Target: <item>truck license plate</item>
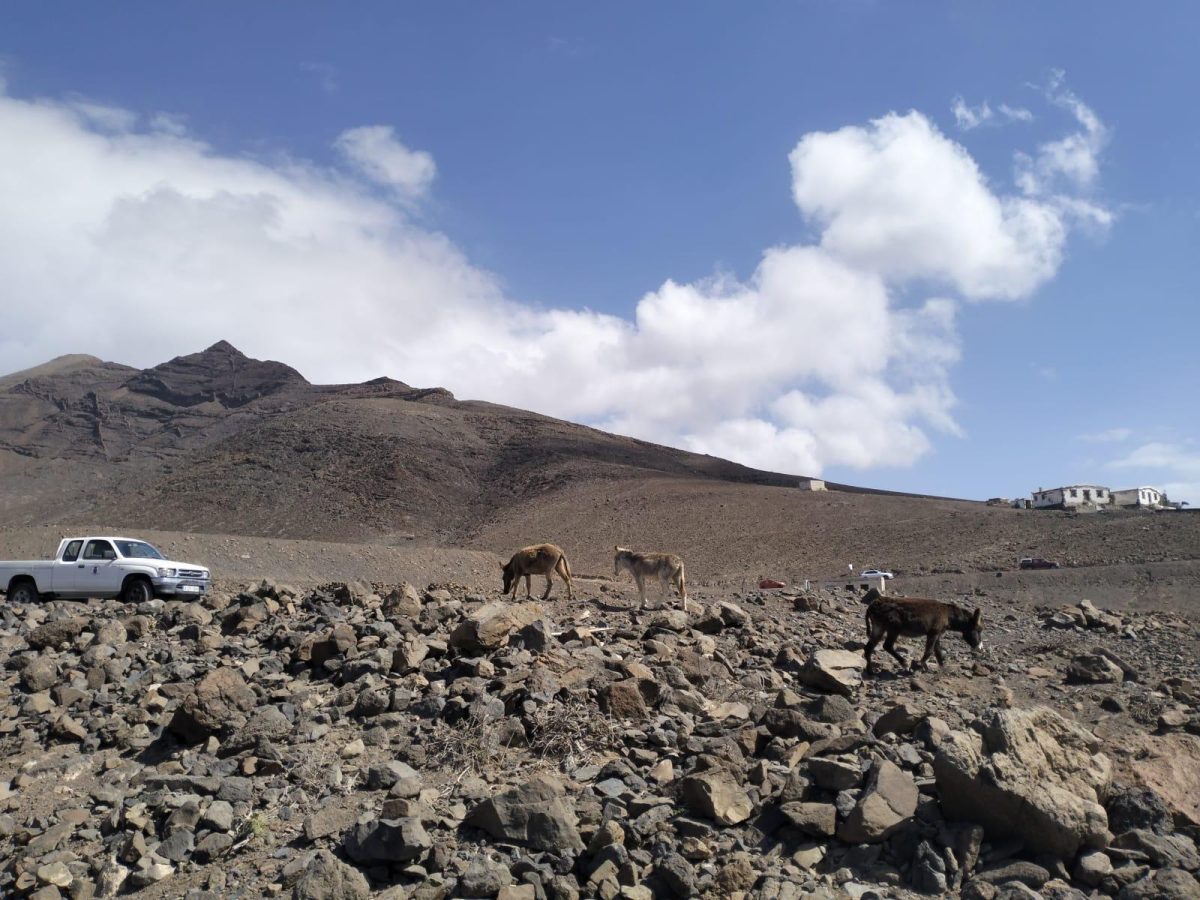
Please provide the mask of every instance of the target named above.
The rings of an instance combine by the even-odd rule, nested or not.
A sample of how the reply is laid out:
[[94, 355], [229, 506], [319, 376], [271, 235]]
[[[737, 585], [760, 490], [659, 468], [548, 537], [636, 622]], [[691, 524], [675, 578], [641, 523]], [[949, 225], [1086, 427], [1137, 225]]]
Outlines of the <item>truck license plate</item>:
[[194, 593], [198, 593], [200, 590], [199, 586], [193, 585], [181, 585], [180, 590], [184, 592]]

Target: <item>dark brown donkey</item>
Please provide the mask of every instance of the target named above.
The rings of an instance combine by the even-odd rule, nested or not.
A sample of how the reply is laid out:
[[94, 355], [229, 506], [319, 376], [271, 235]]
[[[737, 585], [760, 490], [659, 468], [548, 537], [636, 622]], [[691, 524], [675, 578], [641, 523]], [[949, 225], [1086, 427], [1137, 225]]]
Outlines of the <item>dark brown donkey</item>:
[[951, 630], [959, 632], [970, 646], [977, 651], [982, 645], [981, 609], [969, 610], [956, 604], [921, 598], [889, 598], [881, 596], [874, 588], [867, 596], [875, 595], [866, 612], [868, 639], [865, 650], [867, 672], [872, 671], [872, 654], [877, 644], [883, 639], [883, 648], [905, 666], [909, 663], [894, 646], [898, 636], [915, 637], [925, 636], [926, 642], [924, 652], [920, 660], [912, 664], [912, 668], [928, 669], [928, 658], [935, 653], [940, 667], [945, 665], [944, 654], [940, 642], [944, 632]]

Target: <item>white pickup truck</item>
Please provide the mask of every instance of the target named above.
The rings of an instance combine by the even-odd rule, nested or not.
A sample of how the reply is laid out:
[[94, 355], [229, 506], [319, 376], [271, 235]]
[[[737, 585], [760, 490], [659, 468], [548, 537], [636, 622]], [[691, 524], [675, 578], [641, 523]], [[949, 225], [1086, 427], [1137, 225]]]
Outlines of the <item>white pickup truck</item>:
[[129, 603], [142, 603], [159, 596], [198, 596], [207, 592], [210, 582], [210, 572], [206, 567], [169, 560], [151, 544], [138, 539], [107, 536], [63, 538], [53, 561], [0, 561], [0, 588], [12, 602], [30, 603], [44, 597], [67, 598], [91, 598], [120, 597]]

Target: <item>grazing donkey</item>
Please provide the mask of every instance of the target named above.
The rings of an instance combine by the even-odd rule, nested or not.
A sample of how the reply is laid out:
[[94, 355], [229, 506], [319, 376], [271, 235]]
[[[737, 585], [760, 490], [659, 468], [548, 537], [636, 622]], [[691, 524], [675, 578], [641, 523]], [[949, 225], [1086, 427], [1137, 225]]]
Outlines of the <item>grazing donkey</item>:
[[507, 564], [500, 563], [503, 574], [503, 592], [505, 596], [511, 592], [515, 600], [517, 591], [517, 585], [521, 577], [525, 578], [527, 598], [531, 597], [530, 575], [545, 575], [547, 582], [546, 589], [540, 599], [544, 601], [548, 598], [552, 586], [551, 573], [555, 571], [566, 583], [568, 600], [572, 600], [572, 575], [568, 562], [562, 549], [552, 544], [539, 544], [523, 548], [515, 553]]
[[689, 601], [686, 590], [684, 564], [678, 555], [663, 553], [640, 553], [616, 545], [614, 549], [614, 577], [617, 577], [623, 568], [633, 576], [639, 590], [640, 604], [639, 609], [644, 609], [646, 605], [645, 580], [649, 578], [657, 578], [665, 596], [669, 596], [669, 584], [674, 586], [683, 602], [683, 608], [686, 613]]
[[935, 653], [940, 667], [945, 667], [944, 653], [940, 644], [943, 633], [948, 630], [958, 631], [970, 646], [977, 651], [982, 645], [981, 609], [971, 611], [956, 604], [921, 598], [886, 598], [873, 588], [864, 598], [872, 600], [866, 612], [868, 639], [865, 649], [866, 671], [872, 671], [872, 653], [881, 639], [885, 650], [907, 667], [908, 662], [894, 647], [898, 636], [925, 637], [926, 641], [924, 652], [920, 660], [912, 663], [912, 669], [928, 670], [928, 658]]

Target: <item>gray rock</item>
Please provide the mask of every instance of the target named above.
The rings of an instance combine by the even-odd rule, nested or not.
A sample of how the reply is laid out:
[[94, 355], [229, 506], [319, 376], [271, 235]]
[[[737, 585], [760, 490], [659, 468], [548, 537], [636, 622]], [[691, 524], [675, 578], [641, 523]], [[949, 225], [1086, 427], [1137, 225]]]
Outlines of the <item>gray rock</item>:
[[1193, 870], [1200, 869], [1200, 857], [1195, 844], [1191, 839], [1181, 834], [1160, 835], [1148, 830], [1132, 830], [1119, 835], [1112, 843], [1113, 848], [1124, 850], [1135, 850], [1145, 854], [1155, 868], [1172, 867]]
[[410, 862], [419, 858], [434, 845], [419, 819], [410, 817], [392, 820], [378, 819], [356, 825], [348, 832], [343, 841], [343, 848], [347, 855], [356, 862], [365, 864]]
[[21, 670], [22, 684], [26, 691], [35, 693], [47, 690], [57, 684], [59, 679], [57, 667], [51, 659], [40, 656], [35, 656], [29, 658]]
[[662, 882], [672, 896], [686, 900], [696, 895], [696, 878], [694, 869], [688, 861], [677, 853], [668, 853], [655, 863], [655, 874]]
[[681, 798], [685, 806], [694, 813], [725, 825], [735, 825], [749, 818], [754, 808], [752, 800], [740, 784], [726, 770], [718, 769], [700, 773], [684, 779], [681, 785]]
[[915, 814], [919, 793], [912, 776], [887, 760], [877, 760], [872, 766], [866, 785], [855, 806], [838, 830], [838, 839], [852, 844], [880, 842], [887, 839]]
[[1163, 869], [1151, 873], [1145, 877], [1122, 888], [1117, 895], [1118, 900], [1200, 900], [1200, 883], [1189, 873], [1179, 869]]
[[860, 787], [863, 777], [863, 773], [857, 761], [851, 763], [836, 759], [822, 758], [815, 758], [808, 761], [807, 768], [814, 782], [822, 789], [834, 791], [838, 791]]
[[508, 866], [499, 861], [477, 855], [468, 864], [466, 869], [459, 877], [455, 893], [464, 898], [486, 898], [495, 897], [502, 888], [513, 883], [513, 876]]
[[1104, 879], [1112, 873], [1113, 868], [1111, 860], [1104, 852], [1097, 850], [1086, 850], [1081, 853], [1076, 861], [1072, 874], [1073, 879], [1091, 888], [1098, 887]]
[[370, 895], [369, 885], [365, 877], [356, 869], [343, 863], [327, 850], [319, 850], [307, 864], [293, 886], [292, 900], [367, 900]]
[[542, 850], [583, 850], [584, 844], [577, 829], [575, 816], [568, 806], [561, 783], [547, 776], [537, 776], [525, 784], [511, 789], [482, 802], [473, 808], [464, 819], [464, 824], [479, 828], [497, 839], [523, 844]]
[[887, 734], [907, 735], [912, 733], [920, 722], [926, 717], [927, 713], [923, 708], [910, 702], [903, 702], [893, 707], [882, 715], [874, 724], [872, 730], [876, 737], [882, 737]]
[[1067, 670], [1067, 683], [1083, 684], [1121, 683], [1124, 679], [1124, 673], [1121, 667], [1105, 656], [1100, 654], [1082, 654], [1073, 658]]
[[194, 846], [194, 833], [189, 829], [180, 829], [174, 832], [159, 844], [155, 851], [158, 856], [173, 862], [181, 862], [189, 856]]
[[207, 808], [200, 819], [200, 826], [216, 831], [226, 832], [232, 829], [234, 815], [232, 805], [226, 800], [214, 800]]
[[865, 660], [861, 653], [851, 651], [831, 649], [822, 649], [814, 652], [807, 660], [798, 674], [799, 680], [804, 684], [821, 691], [851, 696], [861, 683]]
[[541, 618], [544, 613], [540, 604], [531, 602], [515, 604], [502, 602], [488, 604], [472, 612], [450, 635], [449, 642], [451, 647], [469, 653], [478, 653], [499, 648], [511, 633]]
[[216, 733], [233, 731], [247, 723], [246, 715], [258, 705], [258, 697], [236, 669], [226, 667], [215, 670], [201, 679], [191, 694], [187, 695], [178, 707], [168, 727], [174, 733], [189, 743], [197, 743]]
[[919, 892], [929, 894], [940, 894], [948, 889], [948, 882], [945, 861], [929, 841], [922, 841], [918, 846], [910, 875], [912, 886]]
[[1031, 862], [1020, 860], [1006, 862], [980, 870], [975, 873], [975, 879], [999, 886], [1015, 881], [1033, 888], [1039, 888], [1050, 879], [1050, 873], [1043, 867]]
[[780, 806], [780, 811], [792, 825], [807, 834], [819, 837], [830, 837], [836, 832], [837, 810], [834, 804], [814, 802], [789, 802]]
[[207, 835], [197, 843], [192, 855], [193, 860], [201, 864], [206, 864], [224, 855], [231, 847], [233, 843], [233, 837], [225, 833], [216, 832]]
[[1168, 834], [1174, 831], [1174, 821], [1170, 810], [1161, 796], [1149, 789], [1120, 784], [1114, 784], [1105, 803], [1110, 829], [1117, 834], [1136, 829], [1149, 830], [1159, 834]]
[[75, 616], [46, 623], [33, 629], [28, 636], [28, 643], [36, 649], [42, 649], [56, 647], [73, 641], [88, 625], [88, 618], [81, 616]]
[[1110, 784], [1112, 764], [1099, 750], [1099, 742], [1091, 733], [1047, 708], [994, 710], [986, 715], [980, 731], [950, 733], [940, 745], [933, 761], [942, 811], [947, 819], [981, 823], [990, 835], [1018, 837], [1042, 851], [1061, 858], [1072, 859], [1081, 846], [1104, 848], [1111, 838], [1104, 809], [1099, 802]]

